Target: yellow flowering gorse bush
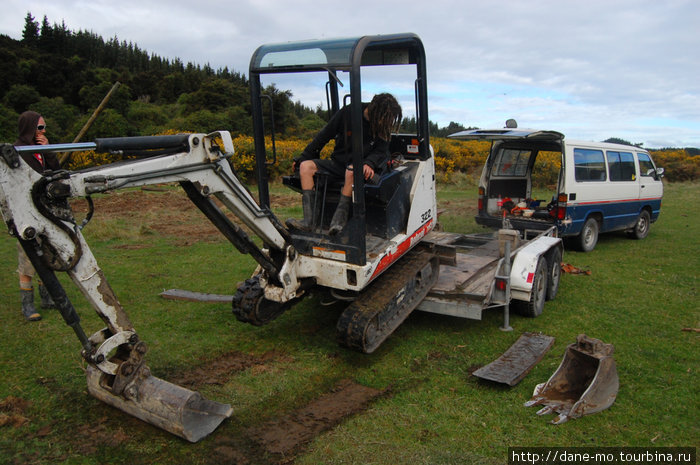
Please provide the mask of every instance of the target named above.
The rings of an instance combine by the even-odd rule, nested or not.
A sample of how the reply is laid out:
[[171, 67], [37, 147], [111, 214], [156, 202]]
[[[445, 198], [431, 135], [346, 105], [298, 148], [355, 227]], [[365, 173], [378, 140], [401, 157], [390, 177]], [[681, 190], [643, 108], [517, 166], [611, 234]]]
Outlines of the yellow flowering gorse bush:
[[[439, 181], [448, 183], [459, 179], [458, 173], [473, 175], [479, 175], [490, 150], [490, 141], [461, 141], [444, 138], [432, 138], [431, 142], [435, 155], [435, 166]], [[661, 150], [651, 152], [657, 166], [665, 167], [666, 179], [670, 181], [691, 181], [700, 179], [700, 156], [689, 156], [685, 150]], [[268, 166], [269, 178], [275, 180], [292, 172], [293, 160], [301, 155], [309, 140], [305, 139], [293, 138], [275, 141], [276, 163]], [[239, 135], [233, 139], [235, 153], [231, 162], [238, 176], [249, 181], [255, 181], [255, 150], [253, 137], [245, 135]], [[561, 166], [561, 154], [557, 152], [541, 152], [537, 158], [532, 182], [538, 186], [555, 187]], [[77, 170], [111, 163], [121, 160], [123, 156], [90, 151], [72, 153], [65, 167], [72, 170]], [[273, 150], [271, 138], [266, 138], [267, 162], [273, 162]], [[333, 150], [333, 141], [324, 148], [321, 154], [322, 158], [328, 157]], [[165, 136], [184, 132], [172, 130], [161, 133]]]

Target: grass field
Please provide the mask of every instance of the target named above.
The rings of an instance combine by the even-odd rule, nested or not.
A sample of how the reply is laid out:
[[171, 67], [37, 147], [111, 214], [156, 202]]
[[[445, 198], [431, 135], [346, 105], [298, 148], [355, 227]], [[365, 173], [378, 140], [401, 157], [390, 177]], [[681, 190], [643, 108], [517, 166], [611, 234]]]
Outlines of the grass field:
[[[20, 315], [15, 240], [7, 235], [0, 240], [0, 464], [220, 464], [224, 463], [367, 464], [506, 464], [508, 446], [584, 446], [697, 447], [700, 442], [699, 334], [683, 328], [699, 328], [698, 279], [700, 256], [699, 184], [667, 184], [661, 216], [645, 240], [634, 241], [621, 234], [603, 235], [593, 253], [566, 250], [563, 261], [592, 272], [588, 275], [563, 275], [558, 296], [536, 320], [512, 316], [513, 332], [500, 332], [501, 312], [494, 309], [478, 322], [416, 312], [372, 356], [354, 353], [336, 346], [334, 330], [342, 307], [321, 305], [317, 297], [307, 299], [268, 325], [256, 328], [236, 321], [227, 305], [169, 301], [158, 296], [163, 289], [178, 288], [230, 295], [256, 266], [203, 224], [204, 219], [184, 202], [172, 203], [173, 191], [137, 193], [157, 209], [141, 208], [128, 193], [110, 194], [83, 233], [144, 342], [149, 344], [148, 364], [155, 375], [172, 381], [185, 380], [208, 398], [233, 405], [234, 415], [207, 438], [193, 445], [114, 409], [87, 395], [79, 342], [56, 311], [45, 311], [42, 322], [26, 323]], [[614, 345], [621, 390], [611, 409], [557, 426], [524, 406], [536, 384], [547, 380], [558, 366], [565, 349], [581, 332]], [[480, 381], [469, 374], [498, 357], [525, 331], [540, 331], [557, 338], [553, 348], [520, 384], [509, 389]], [[289, 449], [260, 440], [273, 424], [283, 428], [291, 418], [300, 424], [302, 413], [349, 382], [372, 390], [367, 402], [350, 409], [328, 428], [312, 429]], [[471, 232], [479, 230], [473, 223], [475, 188], [447, 185], [440, 188], [441, 221], [450, 231]], [[104, 326], [66, 276], [59, 276], [89, 335]], [[279, 216], [299, 209], [284, 203]], [[278, 188], [273, 197], [284, 199], [290, 194]]]

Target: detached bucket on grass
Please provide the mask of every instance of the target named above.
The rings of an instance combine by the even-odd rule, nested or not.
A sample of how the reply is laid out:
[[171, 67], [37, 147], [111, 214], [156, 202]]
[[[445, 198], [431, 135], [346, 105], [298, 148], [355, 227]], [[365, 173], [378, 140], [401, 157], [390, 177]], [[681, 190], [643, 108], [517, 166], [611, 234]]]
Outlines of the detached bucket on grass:
[[128, 384], [121, 395], [115, 395], [109, 386], [110, 377], [91, 365], [87, 367], [87, 383], [90, 394], [108, 404], [151, 424], [192, 442], [197, 442], [215, 430], [221, 422], [232, 415], [233, 410], [230, 405], [207, 400], [198, 393], [150, 375], [148, 368], [144, 366], [141, 373], [132, 382]]
[[547, 382], [536, 386], [531, 400], [525, 403], [526, 407], [537, 405], [545, 406], [536, 413], [542, 415], [552, 413], [560, 414], [551, 422], [559, 425], [571, 418], [577, 418], [607, 409], [614, 403], [619, 387], [619, 380], [614, 359], [612, 357], [614, 346], [581, 334], [575, 343], [568, 346], [561, 364]]

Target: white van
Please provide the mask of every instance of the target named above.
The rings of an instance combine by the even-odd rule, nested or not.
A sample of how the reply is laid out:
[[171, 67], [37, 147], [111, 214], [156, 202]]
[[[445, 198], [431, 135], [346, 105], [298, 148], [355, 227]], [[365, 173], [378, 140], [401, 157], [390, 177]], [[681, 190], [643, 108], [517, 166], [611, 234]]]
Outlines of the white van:
[[[517, 230], [541, 230], [556, 224], [560, 237], [573, 237], [579, 248], [587, 252], [593, 250], [597, 242], [599, 233], [624, 230], [634, 238], [642, 239], [648, 235], [650, 224], [658, 220], [663, 192], [662, 176], [664, 168], [656, 168], [648, 152], [635, 146], [568, 140], [559, 132], [508, 127], [494, 130], [469, 130], [453, 134], [447, 137], [464, 140], [492, 140], [491, 150], [480, 177], [477, 223], [498, 229], [506, 218]], [[533, 179], [537, 179], [537, 170], [546, 168], [542, 162], [537, 163], [538, 154], [550, 160], [561, 158], [561, 166], [554, 190], [545, 191], [539, 186], [535, 189], [540, 195], [533, 194]]]

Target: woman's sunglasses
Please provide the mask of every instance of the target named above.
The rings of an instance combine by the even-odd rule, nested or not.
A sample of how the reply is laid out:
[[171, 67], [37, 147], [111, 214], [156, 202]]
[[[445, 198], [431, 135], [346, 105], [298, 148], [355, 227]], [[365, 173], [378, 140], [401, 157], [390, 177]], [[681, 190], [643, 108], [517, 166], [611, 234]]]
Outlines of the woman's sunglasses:
[[38, 125], [37, 128], [37, 130], [41, 130], [40, 131], [45, 129], [46, 127], [46, 125]]

